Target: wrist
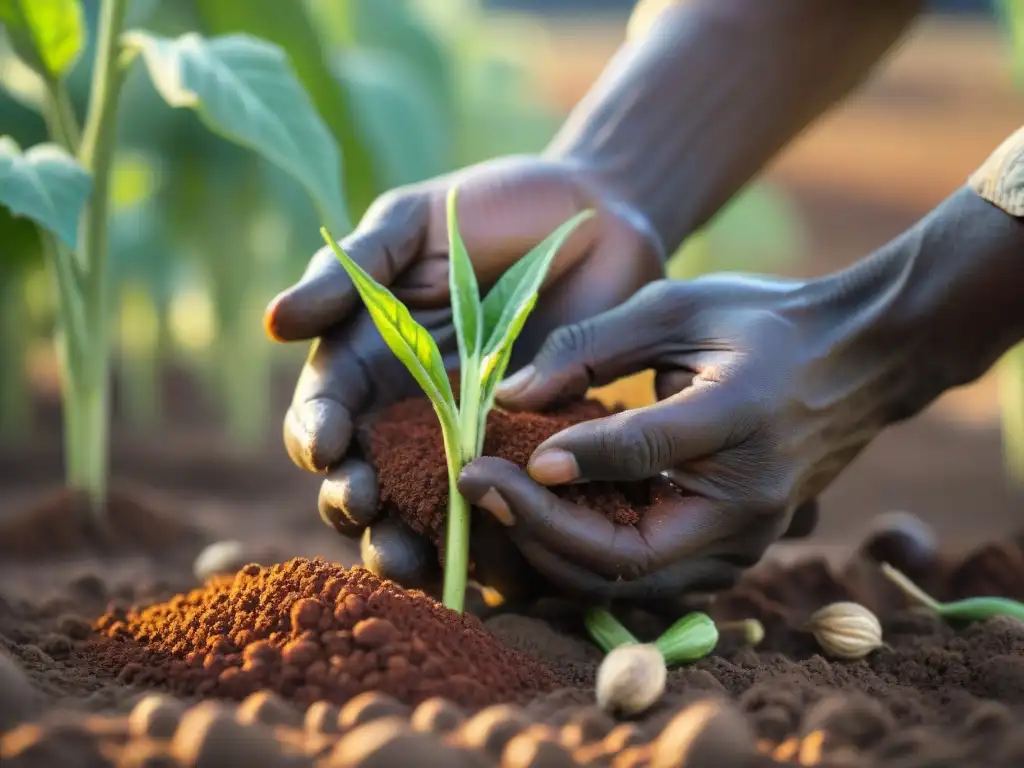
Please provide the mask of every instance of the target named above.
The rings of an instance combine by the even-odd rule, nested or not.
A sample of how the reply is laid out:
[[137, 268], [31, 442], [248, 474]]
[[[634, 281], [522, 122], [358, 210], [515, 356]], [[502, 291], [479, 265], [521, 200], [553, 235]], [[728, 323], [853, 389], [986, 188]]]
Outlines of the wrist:
[[639, 4], [628, 40], [571, 114], [546, 153], [585, 168], [595, 181], [648, 219], [669, 254], [704, 224], [756, 174], [769, 159], [813, 119], [858, 84], [920, 10], [920, 0], [896, 0], [883, 4], [789, 0], [766, 3], [755, 0], [647, 0]]
[[974, 381], [988, 370], [1002, 354], [1024, 337], [1024, 270], [1024, 222], [987, 201], [967, 187], [957, 191], [912, 228], [847, 270], [811, 282], [790, 309], [810, 326], [814, 340], [808, 370], [852, 393], [870, 412], [863, 415], [883, 426], [917, 414], [948, 389]]

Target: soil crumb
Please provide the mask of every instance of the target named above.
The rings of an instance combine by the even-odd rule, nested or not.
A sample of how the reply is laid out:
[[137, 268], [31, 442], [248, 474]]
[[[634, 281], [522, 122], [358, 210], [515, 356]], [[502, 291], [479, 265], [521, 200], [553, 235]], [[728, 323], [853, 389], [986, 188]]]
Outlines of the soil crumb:
[[324, 560], [296, 559], [269, 567], [248, 564], [233, 577], [215, 578], [192, 592], [140, 610], [108, 612], [94, 624], [102, 638], [87, 645], [83, 654], [122, 682], [165, 688], [174, 693], [240, 700], [259, 690], [271, 690], [303, 707], [324, 700], [340, 704], [365, 691], [380, 691], [410, 705], [438, 695], [468, 707], [520, 700], [554, 688], [559, 682], [550, 670], [526, 654], [503, 647], [475, 617], [451, 612], [421, 592], [405, 590], [360, 568], [345, 569]]
[[[448, 480], [440, 426], [432, 406], [426, 398], [412, 398], [397, 403], [383, 412], [363, 437], [364, 447], [380, 478], [382, 509], [391, 511], [417, 532], [425, 534], [437, 544], [441, 542], [448, 496]], [[549, 437], [570, 426], [616, 413], [597, 400], [582, 400], [557, 411], [545, 413], [516, 413], [494, 408], [489, 415], [483, 454], [505, 459], [525, 469], [533, 450]], [[560, 497], [601, 512], [618, 524], [635, 525], [646, 510], [664, 494], [673, 492], [672, 486], [659, 480], [631, 483], [593, 482], [578, 486], [566, 486], [552, 490]]]
[[92, 551], [101, 553], [134, 551], [157, 555], [176, 548], [200, 546], [204, 538], [200, 531], [164, 513], [140, 495], [126, 489], [112, 488], [108, 493], [105, 528], [100, 528], [85, 493], [63, 488], [50, 493], [36, 505], [0, 524], [0, 555], [9, 560], [33, 560], [39, 558], [69, 556]]

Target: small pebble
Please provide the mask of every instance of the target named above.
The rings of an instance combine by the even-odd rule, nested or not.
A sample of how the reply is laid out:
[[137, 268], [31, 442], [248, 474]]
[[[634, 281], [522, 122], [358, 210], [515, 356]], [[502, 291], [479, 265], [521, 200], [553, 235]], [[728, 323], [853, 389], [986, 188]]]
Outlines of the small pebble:
[[509, 741], [530, 724], [520, 709], [510, 705], [494, 705], [479, 712], [460, 726], [456, 736], [458, 743], [488, 753], [496, 758], [500, 755]]
[[401, 766], [442, 766], [453, 768], [484, 768], [493, 764], [482, 755], [446, 745], [440, 738], [431, 734], [412, 731], [401, 718], [384, 718], [360, 726], [341, 738], [335, 746], [325, 764], [331, 768], [395, 768]]
[[367, 691], [352, 698], [343, 707], [338, 718], [338, 724], [343, 732], [378, 719], [396, 716], [405, 716], [408, 712], [408, 707], [387, 694], [374, 691]]
[[182, 718], [171, 743], [172, 754], [186, 768], [219, 768], [236, 765], [248, 768], [280, 768], [281, 756], [279, 744], [267, 728], [260, 726], [248, 726], [238, 723], [228, 709], [214, 702], [203, 702], [188, 710]]
[[571, 749], [603, 739], [606, 735], [616, 725], [616, 721], [596, 706], [589, 706], [572, 714], [567, 723], [562, 727], [560, 742]]
[[181, 702], [169, 696], [158, 694], [151, 694], [141, 699], [133, 708], [128, 719], [129, 733], [136, 738], [170, 739], [174, 735], [186, 706]]
[[264, 690], [251, 694], [240, 704], [236, 712], [236, 719], [241, 723], [247, 725], [258, 723], [270, 726], [298, 726], [302, 721], [302, 716], [295, 706], [285, 701], [272, 691]]
[[574, 768], [576, 763], [569, 749], [553, 740], [532, 729], [526, 729], [509, 740], [502, 752], [501, 761], [501, 768]]
[[673, 718], [664, 728], [653, 745], [650, 768], [717, 768], [722, 765], [740, 764], [756, 755], [754, 734], [743, 713], [728, 703], [714, 700], [705, 700], [689, 706]]
[[335, 734], [341, 732], [339, 720], [339, 708], [327, 701], [317, 701], [307, 709], [304, 719], [304, 727], [307, 733], [316, 734]]
[[465, 720], [465, 715], [458, 706], [442, 697], [433, 697], [423, 702], [415, 709], [410, 722], [411, 726], [414, 730], [439, 734], [446, 734], [457, 728]]
[[236, 573], [250, 561], [243, 543], [236, 540], [223, 540], [209, 545], [198, 555], [193, 565], [193, 573], [199, 581], [204, 582], [215, 575]]

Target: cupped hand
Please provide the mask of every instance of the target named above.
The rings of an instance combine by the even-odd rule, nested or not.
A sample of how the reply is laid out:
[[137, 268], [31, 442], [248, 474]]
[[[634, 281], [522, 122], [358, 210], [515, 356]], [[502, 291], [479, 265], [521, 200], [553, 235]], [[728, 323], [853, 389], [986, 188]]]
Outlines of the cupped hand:
[[[518, 344], [510, 370], [530, 359], [552, 329], [591, 317], [619, 304], [645, 284], [663, 275], [663, 249], [642, 216], [592, 179], [580, 167], [550, 159], [515, 157], [487, 162], [447, 176], [391, 192], [374, 203], [355, 231], [341, 242], [342, 248], [377, 280], [390, 288], [434, 335], [449, 365], [458, 363], [449, 303], [446, 198], [454, 183], [459, 185], [458, 210], [460, 229], [484, 292], [505, 270], [577, 212], [593, 208], [597, 215], [579, 227], [560, 251]], [[357, 422], [400, 399], [419, 393], [414, 381], [384, 343], [348, 277], [328, 247], [316, 252], [301, 280], [272, 300], [264, 318], [268, 333], [278, 341], [316, 340], [301, 374], [284, 425], [284, 439], [290, 458], [301, 468], [326, 475], [318, 500], [323, 518], [345, 535], [358, 536], [376, 519], [379, 494], [375, 472], [354, 449], [353, 432]], [[433, 559], [424, 542], [389, 521], [364, 539], [364, 551], [378, 571], [399, 581], [415, 581], [416, 571]]]
[[[528, 562], [559, 589], [601, 599], [658, 599], [687, 590], [709, 590], [727, 586], [780, 537], [805, 536], [813, 530], [817, 517], [816, 497], [881, 429], [859, 381], [871, 371], [870, 360], [861, 365], [835, 343], [841, 318], [827, 317], [812, 298], [815, 284], [730, 275], [651, 283], [618, 308], [553, 332], [531, 364], [502, 384], [498, 402], [508, 409], [541, 410], [638, 371], [654, 369], [658, 403], [573, 426], [549, 438], [535, 450], [526, 472], [500, 459], [484, 457], [465, 467], [458, 485], [468, 499], [503, 523]], [[681, 492], [649, 509], [636, 526], [613, 524], [603, 514], [560, 499], [545, 487], [592, 480], [637, 481], [653, 478], [670, 480]]]

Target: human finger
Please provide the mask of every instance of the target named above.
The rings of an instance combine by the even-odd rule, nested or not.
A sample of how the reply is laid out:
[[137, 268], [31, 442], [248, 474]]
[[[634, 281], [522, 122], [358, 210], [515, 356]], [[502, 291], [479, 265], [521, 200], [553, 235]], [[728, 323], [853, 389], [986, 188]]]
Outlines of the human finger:
[[351, 457], [329, 473], [321, 485], [318, 501], [319, 513], [326, 523], [343, 535], [351, 537], [362, 533], [363, 529], [373, 521], [377, 514], [379, 503], [379, 489], [376, 473], [369, 464]]
[[500, 522], [516, 531], [516, 535], [532, 537], [549, 550], [604, 577], [632, 580], [656, 571], [725, 537], [733, 524], [732, 516], [716, 514], [710, 501], [701, 497], [676, 495], [653, 505], [636, 526], [615, 524], [599, 512], [561, 499], [533, 481], [511, 462], [492, 457], [483, 457], [467, 465], [459, 476], [459, 489], [470, 502], [490, 512]]
[[[301, 279], [275, 297], [265, 310], [264, 323], [267, 334], [276, 341], [292, 341], [310, 339], [323, 335], [329, 328], [345, 320], [356, 306], [359, 299], [354, 285], [330, 247], [325, 245], [314, 255]], [[415, 193], [380, 198], [370, 209], [356, 230], [340, 242], [340, 247], [377, 281], [384, 285], [390, 285], [415, 257], [425, 236], [429, 212], [428, 199]]]

